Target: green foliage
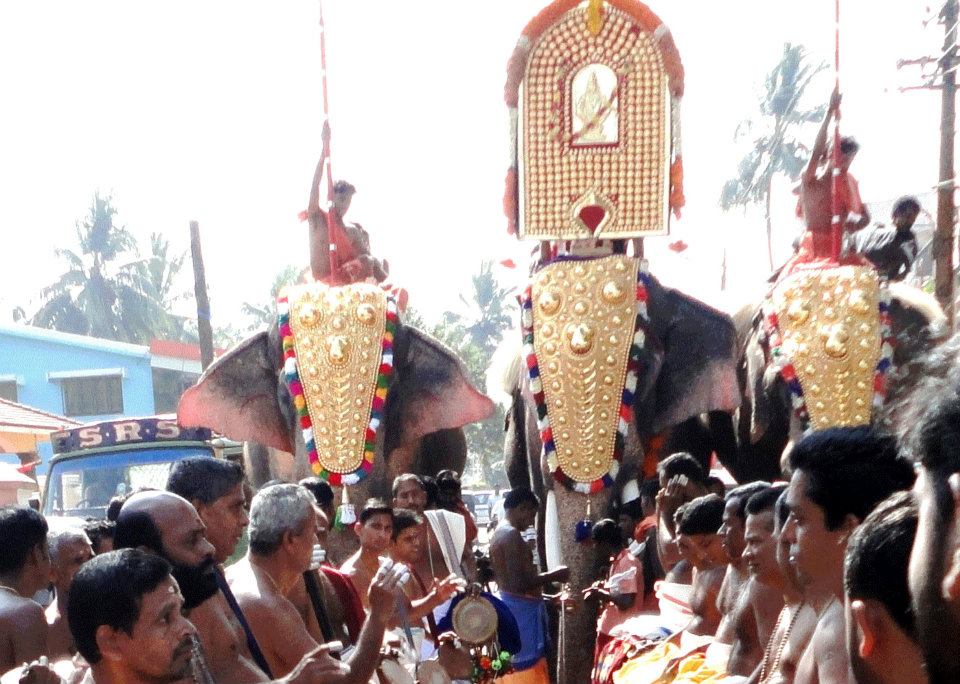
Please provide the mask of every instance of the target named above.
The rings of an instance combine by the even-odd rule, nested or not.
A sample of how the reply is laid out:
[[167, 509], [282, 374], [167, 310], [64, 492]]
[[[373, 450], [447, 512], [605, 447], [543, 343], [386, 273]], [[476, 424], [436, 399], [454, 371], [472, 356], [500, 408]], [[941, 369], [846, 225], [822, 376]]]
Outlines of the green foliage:
[[274, 324], [277, 315], [276, 302], [280, 292], [286, 286], [297, 282], [303, 269], [288, 264], [275, 277], [271, 287], [269, 300], [256, 303], [244, 302], [241, 307], [241, 313], [248, 318], [247, 332], [256, 332]]
[[55, 282], [41, 291], [43, 303], [31, 320], [31, 324], [68, 332], [134, 343], [145, 343], [171, 325], [164, 302], [157, 286], [166, 283], [169, 296], [169, 264], [157, 270], [161, 276], [159, 281], [152, 280], [151, 263], [154, 258], [140, 259], [134, 235], [125, 227], [114, 225], [116, 212], [110, 196], [102, 197], [96, 192], [86, 218], [76, 224], [77, 245], [74, 249], [58, 248], [55, 254], [66, 263], [67, 269]]
[[[472, 289], [460, 298], [463, 309], [458, 312], [445, 311], [438, 322], [429, 325], [418, 311], [409, 307], [403, 317], [404, 323], [420, 328], [446, 345], [463, 361], [474, 385], [480, 388], [485, 387], [486, 375], [494, 352], [506, 334], [513, 326], [512, 289], [503, 287], [496, 279], [491, 262], [484, 262], [477, 274], [472, 276]], [[468, 469], [477, 472], [482, 480], [479, 484], [492, 487], [508, 486], [503, 460], [503, 441], [504, 409], [497, 405], [494, 415], [485, 421], [464, 427], [468, 448]]]
[[723, 185], [719, 202], [724, 211], [733, 207], [764, 203], [766, 208], [768, 252], [772, 238], [772, 220], [770, 214], [770, 198], [773, 179], [776, 174], [782, 174], [795, 181], [800, 177], [810, 152], [795, 136], [807, 124], [821, 120], [826, 112], [826, 105], [804, 109], [800, 103], [808, 86], [827, 66], [822, 62], [813, 65], [804, 46], [786, 43], [779, 63], [767, 74], [759, 104], [760, 118], [756, 120], [746, 120], [739, 125], [735, 135], [736, 139], [752, 138], [752, 149], [739, 161], [736, 175]]

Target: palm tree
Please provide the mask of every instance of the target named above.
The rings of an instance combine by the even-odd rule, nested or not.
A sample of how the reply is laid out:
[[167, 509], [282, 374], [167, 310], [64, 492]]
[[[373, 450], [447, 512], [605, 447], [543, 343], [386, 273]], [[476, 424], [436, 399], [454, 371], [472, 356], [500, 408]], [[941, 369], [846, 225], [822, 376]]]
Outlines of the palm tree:
[[450, 318], [450, 323], [458, 323], [463, 326], [464, 332], [472, 341], [478, 345], [486, 356], [490, 356], [502, 340], [504, 332], [512, 327], [513, 319], [511, 299], [514, 289], [501, 286], [494, 275], [492, 262], [486, 261], [481, 264], [480, 271], [472, 277], [472, 291], [470, 299], [461, 294], [459, 298], [468, 312], [464, 315], [447, 312], [446, 316]]
[[297, 282], [303, 269], [292, 265], [288, 265], [275, 275], [271, 288], [269, 300], [256, 303], [244, 302], [241, 306], [241, 312], [250, 318], [250, 324], [246, 327], [248, 331], [259, 330], [268, 326], [274, 325], [277, 313], [276, 302], [280, 292], [285, 286], [293, 284]]
[[[725, 183], [720, 198], [720, 206], [725, 210], [735, 206], [746, 206], [763, 202], [765, 207], [767, 246], [769, 265], [773, 269], [771, 198], [774, 175], [780, 173], [795, 181], [799, 179], [810, 151], [793, 136], [805, 124], [819, 121], [825, 115], [826, 105], [804, 110], [800, 102], [808, 86], [827, 66], [823, 62], [812, 64], [804, 46], [786, 43], [780, 61], [767, 75], [759, 105], [761, 117], [760, 121], [746, 120], [738, 126], [736, 134], [737, 139], [754, 134], [753, 149], [739, 162], [737, 175]], [[759, 128], [759, 134], [753, 132]]]
[[56, 255], [67, 262], [67, 271], [55, 282], [41, 291], [42, 306], [30, 321], [34, 325], [69, 332], [128, 342], [145, 343], [154, 335], [160, 321], [164, 321], [165, 311], [157, 300], [137, 250], [136, 240], [128, 229], [114, 224], [115, 209], [111, 197], [95, 193], [87, 218], [76, 224], [78, 249], [57, 248]]
[[150, 294], [160, 305], [164, 312], [163, 320], [159, 321], [159, 326], [155, 334], [162, 337], [187, 342], [196, 342], [196, 331], [191, 331], [188, 323], [192, 318], [178, 315], [171, 312], [177, 303], [187, 299], [192, 295], [185, 291], [175, 291], [177, 279], [182, 269], [187, 255], [186, 251], [172, 255], [170, 242], [159, 233], [151, 233], [150, 238], [151, 255], [143, 264], [143, 278], [150, 287]]

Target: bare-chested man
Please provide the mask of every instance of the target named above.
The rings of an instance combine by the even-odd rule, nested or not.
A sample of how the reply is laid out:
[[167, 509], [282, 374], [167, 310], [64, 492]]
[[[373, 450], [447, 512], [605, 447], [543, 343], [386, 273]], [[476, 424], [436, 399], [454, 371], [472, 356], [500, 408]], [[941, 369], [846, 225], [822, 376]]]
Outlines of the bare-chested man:
[[775, 558], [779, 574], [769, 576], [771, 581], [779, 581], [784, 603], [774, 630], [765, 647], [763, 659], [750, 678], [747, 684], [791, 684], [794, 680], [798, 664], [813, 634], [817, 621], [816, 611], [806, 603], [802, 587], [796, 574], [796, 570], [790, 559], [790, 543], [782, 534], [789, 512], [786, 500], [787, 494], [785, 490], [779, 494], [774, 511], [774, 528]]
[[51, 570], [46, 537], [48, 530], [47, 523], [39, 513], [27, 507], [0, 507], [0, 673], [47, 654], [48, 627], [42, 607], [29, 598], [48, 585]]
[[[427, 583], [445, 578], [452, 572], [464, 575], [468, 580], [475, 575], [475, 561], [470, 544], [465, 544], [459, 560], [459, 567], [448, 567], [445, 562], [440, 543], [432, 525], [425, 519], [421, 527], [424, 538], [424, 552], [422, 558], [415, 567], [420, 577]], [[393, 507], [411, 510], [423, 517], [427, 504], [427, 495], [424, 483], [416, 474], [407, 473], [399, 476], [393, 481]]]
[[[825, 117], [813, 146], [810, 159], [801, 179], [799, 209], [818, 256], [828, 255], [833, 211], [832, 202], [832, 179], [834, 168], [830, 147], [827, 141], [831, 122], [838, 112], [841, 98], [838, 91], [833, 92]], [[840, 144], [840, 219], [845, 231], [857, 231], [870, 223], [870, 216], [861, 199], [857, 182], [849, 172], [849, 168], [859, 148], [853, 138], [842, 138]], [[858, 215], [855, 221], [847, 221], [850, 214]]]
[[383, 282], [387, 277], [390, 268], [386, 261], [371, 257], [368, 233], [358, 224], [344, 222], [356, 189], [350, 183], [341, 180], [334, 183], [332, 205], [328, 210], [335, 229], [332, 242], [336, 249], [331, 256], [331, 235], [329, 231], [328, 214], [320, 208], [320, 186], [329, 156], [330, 130], [326, 122], [323, 129], [323, 151], [315, 172], [311, 189], [308, 208], [305, 214], [310, 228], [310, 257], [311, 269], [314, 279], [333, 285], [341, 285], [373, 278], [377, 282]]
[[553, 582], [565, 582], [569, 577], [569, 569], [563, 565], [549, 572], [540, 573], [534, 565], [532, 551], [522, 537], [522, 532], [534, 525], [539, 507], [539, 500], [527, 487], [516, 487], [506, 494], [504, 504], [506, 522], [500, 525], [494, 532], [489, 549], [492, 569], [499, 589], [498, 596], [507, 606], [516, 619], [523, 638], [523, 647], [520, 653], [513, 655], [513, 666], [517, 671], [534, 670], [534, 681], [548, 681], [545, 657], [546, 647], [546, 610], [542, 596], [542, 587]]
[[698, 636], [711, 636], [715, 634], [721, 619], [718, 607], [718, 596], [725, 575], [728, 556], [722, 545], [719, 530], [722, 524], [724, 500], [714, 493], [696, 499], [684, 505], [677, 529], [677, 543], [683, 556], [690, 560], [694, 574], [690, 605], [693, 616], [685, 631]]
[[[125, 501], [117, 519], [115, 542], [116, 548], [140, 548], [160, 555], [174, 567], [172, 573], [183, 593], [185, 614], [196, 627], [203, 658], [203, 666], [215, 682], [249, 684], [269, 681], [267, 675], [256, 665], [251, 656], [244, 631], [217, 584], [214, 549], [205, 536], [205, 526], [193, 506], [182, 497], [166, 491], [145, 491], [133, 495]], [[303, 659], [294, 671], [277, 681], [300, 684], [325, 682], [327, 677], [340, 671], [341, 665], [324, 650]]]
[[726, 669], [727, 673], [746, 677], [752, 674], [762, 660], [764, 649], [776, 625], [777, 618], [783, 606], [782, 578], [776, 559], [776, 539], [774, 535], [774, 510], [776, 502], [785, 489], [785, 485], [767, 486], [756, 492], [747, 500], [743, 558], [750, 576], [741, 597], [736, 601], [733, 618], [730, 622], [733, 629], [732, 647]]
[[743, 555], [745, 544], [744, 539], [747, 502], [751, 496], [769, 487], [769, 483], [758, 481], [737, 487], [726, 494], [723, 521], [720, 531], [723, 548], [727, 552], [729, 560], [724, 580], [718, 600], [723, 619], [717, 633], [717, 639], [725, 643], [731, 643], [729, 636], [733, 633], [734, 609], [738, 599], [743, 596], [751, 576]]
[[787, 495], [790, 513], [782, 535], [791, 543], [791, 555], [808, 601], [818, 614], [818, 623], [810, 644], [799, 663], [795, 680], [799, 684], [848, 684], [850, 664], [845, 644], [846, 633], [843, 600], [843, 563], [847, 542], [851, 533], [877, 504], [895, 491], [910, 488], [914, 478], [912, 466], [898, 456], [894, 440], [878, 434], [868, 427], [856, 428], [837, 428], [811, 433], [796, 444], [789, 456], [792, 475]]
[[[228, 569], [228, 578], [232, 588], [274, 673], [281, 675], [288, 673], [308, 654], [316, 650], [318, 643], [309, 633], [296, 608], [285, 596], [309, 569], [316, 538], [316, 523], [313, 497], [305, 488], [295, 484], [280, 484], [263, 488], [253, 499], [250, 516], [250, 545], [246, 558]], [[393, 618], [399, 574], [378, 570], [368, 589], [370, 612], [355, 649], [348, 661], [341, 664], [342, 671], [328, 676], [328, 681], [344, 684], [365, 684], [374, 673], [386, 625]]]
[[77, 651], [67, 621], [67, 609], [70, 585], [80, 566], [92, 558], [94, 554], [90, 541], [82, 529], [76, 528], [59, 528], [48, 531], [48, 545], [52, 570], [51, 575], [56, 592], [55, 601], [45, 610], [48, 628], [47, 655], [53, 660], [72, 657]]
[[340, 569], [342, 573], [348, 577], [362, 600], [364, 608], [369, 610], [368, 590], [373, 579], [380, 567], [380, 559], [385, 557], [390, 544], [393, 526], [393, 509], [385, 501], [378, 499], [369, 499], [360, 513], [354, 527], [360, 543], [360, 548], [344, 562]]

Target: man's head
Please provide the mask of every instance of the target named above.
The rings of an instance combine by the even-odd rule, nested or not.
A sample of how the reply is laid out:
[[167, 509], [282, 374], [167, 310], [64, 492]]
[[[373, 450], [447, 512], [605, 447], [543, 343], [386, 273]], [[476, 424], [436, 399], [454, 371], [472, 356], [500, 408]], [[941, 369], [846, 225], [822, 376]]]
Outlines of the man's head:
[[136, 548], [160, 555], [171, 564], [173, 574], [185, 599], [185, 609], [190, 610], [216, 594], [218, 590], [214, 549], [205, 536], [205, 526], [193, 506], [182, 497], [167, 491], [148, 491], [135, 494], [126, 501], [119, 513], [114, 541], [117, 549]]
[[424, 537], [419, 526], [423, 523], [423, 518], [416, 512], [406, 509], [393, 509], [393, 525], [391, 539], [391, 557], [396, 561], [405, 563], [409, 565], [418, 563], [422, 559]]
[[705, 484], [706, 476], [700, 463], [690, 454], [686, 452], [678, 452], [669, 456], [658, 464], [657, 469], [660, 489], [665, 488], [672, 478], [681, 475], [686, 476], [691, 482], [701, 485]]
[[742, 566], [742, 556], [744, 549], [744, 533], [747, 503], [751, 496], [769, 487], [769, 482], [758, 481], [749, 483], [735, 488], [726, 494], [723, 518], [723, 524], [720, 529], [720, 534], [723, 539], [723, 546], [729, 557], [732, 565], [738, 567]]
[[299, 573], [307, 570], [310, 565], [313, 546], [317, 543], [315, 501], [312, 495], [304, 488], [296, 484], [281, 484], [264, 488], [255, 495], [251, 505], [249, 538], [249, 550], [252, 555], [279, 559], [283, 564]]
[[505, 515], [510, 524], [517, 530], [522, 532], [530, 527], [535, 523], [537, 514], [539, 510], [539, 501], [535, 494], [527, 487], [520, 486], [512, 489], [506, 493], [504, 500]]
[[900, 198], [894, 203], [891, 214], [892, 221], [896, 227], [903, 230], [907, 230], [913, 226], [921, 211], [921, 206], [917, 198], [913, 196], [905, 196]]
[[595, 524], [591, 531], [591, 538], [596, 546], [599, 558], [605, 560], [618, 553], [623, 547], [623, 542], [624, 538], [622, 534], [621, 528], [613, 519], [602, 519]]
[[354, 529], [359, 539], [361, 548], [367, 552], [382, 556], [389, 548], [393, 531], [393, 508], [382, 499], [368, 499], [355, 524]]
[[791, 555], [801, 582], [806, 586], [813, 584], [826, 588], [841, 577], [846, 542], [852, 532], [877, 504], [895, 491], [909, 488], [914, 480], [911, 465], [899, 456], [893, 438], [881, 435], [869, 427], [836, 428], [812, 433], [798, 442], [790, 454], [790, 466], [793, 473], [787, 495], [790, 514], [783, 533], [791, 543]]
[[243, 470], [239, 464], [228, 460], [205, 457], [193, 457], [177, 461], [170, 470], [166, 490], [184, 498], [193, 505], [206, 527], [205, 536], [214, 545], [216, 560], [222, 564], [232, 555], [249, 521], [243, 487]]
[[922, 666], [922, 657], [916, 639], [915, 625], [907, 579], [910, 554], [916, 536], [918, 513], [911, 492], [899, 492], [880, 504], [851, 536], [846, 552], [845, 571], [847, 645], [851, 663], [858, 684], [880, 684], [885, 681], [881, 673], [895, 663], [900, 666], [907, 662], [913, 663], [915, 670], [919, 672]]
[[705, 478], [705, 483], [704, 483], [707, 493], [714, 493], [721, 497], [725, 497], [727, 493], [726, 488], [722, 480], [718, 477], [712, 475]]
[[677, 526], [677, 543], [683, 555], [696, 567], [703, 567], [723, 560], [726, 555], [722, 547], [719, 530], [723, 522], [724, 500], [715, 494], [709, 494], [692, 500], [683, 506]]
[[94, 554], [99, 554], [108, 552], [113, 550], [114, 535], [116, 525], [114, 521], [104, 520], [90, 520], [85, 524], [83, 528], [91, 544]]
[[786, 485], [776, 485], [767, 487], [751, 495], [746, 505], [746, 514], [743, 557], [752, 576], [760, 582], [769, 586], [781, 587], [784, 582], [777, 561], [777, 538], [774, 533], [775, 529], [775, 509], [778, 499], [786, 489]]
[[654, 515], [656, 511], [656, 497], [659, 490], [659, 480], [654, 477], [643, 482], [640, 486], [640, 500], [644, 517], [649, 517]]
[[334, 184], [333, 191], [333, 202], [341, 217], [345, 214], [349, 207], [356, 190], [352, 184], [344, 180], [339, 180]]
[[38, 591], [47, 587], [50, 579], [50, 561], [46, 538], [48, 530], [47, 522], [38, 512], [28, 507], [0, 507], [0, 575], [7, 583], [18, 582], [25, 596], [31, 596]]
[[924, 653], [931, 684], [960, 681], [960, 642], [955, 638], [960, 631], [960, 539], [957, 533], [957, 512], [960, 507], [960, 371], [960, 336], [955, 336], [925, 357], [911, 375], [918, 379], [915, 389], [898, 408], [901, 450], [919, 464], [919, 473], [914, 489], [919, 507], [919, 523], [910, 563], [909, 580], [919, 640]]
[[76, 575], [69, 599], [67, 613], [70, 630], [79, 651], [96, 672], [102, 668], [111, 672], [115, 681], [149, 681], [158, 684], [178, 681], [187, 677], [190, 671], [191, 638], [197, 631], [181, 612], [184, 602], [168, 563], [158, 556], [135, 549], [125, 549], [100, 555], [84, 565]]
[[791, 546], [789, 539], [783, 534], [790, 512], [787, 501], [788, 487], [785, 487], [778, 496], [774, 511], [774, 535], [776, 546], [776, 561], [781, 574], [786, 580], [785, 588], [794, 590], [798, 592], [802, 590], [802, 586], [797, 575], [796, 568], [792, 562], [790, 550]]
[[51, 565], [51, 574], [50, 579], [56, 588], [58, 600], [65, 600], [69, 593], [69, 588], [74, 576], [82, 565], [93, 557], [94, 553], [90, 542], [85, 532], [81, 529], [73, 527], [59, 526], [48, 530], [47, 539]]
[[393, 499], [393, 508], [404, 508], [422, 514], [427, 506], [427, 496], [426, 489], [422, 480], [418, 475], [410, 473], [398, 475], [394, 480], [392, 489]]
[[632, 538], [637, 525], [645, 517], [640, 497], [622, 504], [616, 509], [617, 515], [616, 522], [619, 528], [622, 539], [627, 540]]
[[845, 172], [849, 170], [849, 168], [857, 154], [859, 150], [859, 143], [851, 136], [841, 137], [840, 144], [840, 169]]
[[314, 497], [318, 506], [323, 512], [329, 521], [335, 519], [334, 492], [330, 484], [326, 481], [317, 477], [311, 477], [300, 480], [299, 484], [307, 489]]
[[461, 484], [458, 472], [447, 469], [439, 472], [436, 477], [437, 493], [437, 505], [441, 508], [448, 510], [455, 511], [461, 499]]

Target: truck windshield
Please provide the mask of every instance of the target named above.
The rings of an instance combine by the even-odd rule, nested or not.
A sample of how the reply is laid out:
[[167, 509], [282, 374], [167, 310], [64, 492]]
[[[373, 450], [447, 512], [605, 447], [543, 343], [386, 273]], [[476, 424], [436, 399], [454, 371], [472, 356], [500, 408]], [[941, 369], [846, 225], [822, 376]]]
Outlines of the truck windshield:
[[156, 447], [80, 456], [53, 463], [48, 476], [42, 513], [49, 516], [105, 517], [107, 505], [112, 497], [145, 487], [164, 489], [171, 466], [175, 461], [194, 456], [212, 456], [212, 450], [200, 447]]

